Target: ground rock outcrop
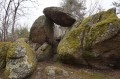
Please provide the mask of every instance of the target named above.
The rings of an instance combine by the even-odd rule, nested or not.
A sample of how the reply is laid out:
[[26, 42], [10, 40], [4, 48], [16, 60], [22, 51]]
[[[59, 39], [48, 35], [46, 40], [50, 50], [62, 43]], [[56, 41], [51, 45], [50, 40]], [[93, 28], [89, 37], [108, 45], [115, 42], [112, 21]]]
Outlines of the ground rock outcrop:
[[45, 75], [50, 76], [69, 76], [69, 73], [65, 70], [59, 67], [51, 66], [47, 66], [44, 70]]

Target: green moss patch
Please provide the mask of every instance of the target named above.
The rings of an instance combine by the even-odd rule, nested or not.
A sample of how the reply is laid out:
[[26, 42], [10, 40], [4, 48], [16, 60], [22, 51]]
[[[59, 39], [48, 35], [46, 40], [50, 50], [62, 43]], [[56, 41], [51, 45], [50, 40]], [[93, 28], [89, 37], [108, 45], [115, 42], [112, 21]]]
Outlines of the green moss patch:
[[5, 67], [6, 62], [6, 58], [9, 47], [12, 43], [10, 42], [0, 42], [0, 69], [4, 67]]

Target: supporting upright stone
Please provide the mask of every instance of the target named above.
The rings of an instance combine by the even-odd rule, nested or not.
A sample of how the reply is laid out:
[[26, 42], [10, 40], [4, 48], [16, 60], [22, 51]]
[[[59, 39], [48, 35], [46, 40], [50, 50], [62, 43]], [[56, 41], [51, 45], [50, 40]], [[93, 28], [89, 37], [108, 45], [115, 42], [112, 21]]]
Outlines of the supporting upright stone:
[[30, 30], [30, 33], [29, 40], [33, 42], [34, 43], [38, 43], [42, 45], [42, 44], [46, 42], [52, 44], [53, 42], [54, 36], [53, 38], [54, 34], [53, 27], [53, 22], [51, 22], [48, 18], [43, 15], [44, 16], [41, 16], [37, 19], [35, 21], [32, 26]]

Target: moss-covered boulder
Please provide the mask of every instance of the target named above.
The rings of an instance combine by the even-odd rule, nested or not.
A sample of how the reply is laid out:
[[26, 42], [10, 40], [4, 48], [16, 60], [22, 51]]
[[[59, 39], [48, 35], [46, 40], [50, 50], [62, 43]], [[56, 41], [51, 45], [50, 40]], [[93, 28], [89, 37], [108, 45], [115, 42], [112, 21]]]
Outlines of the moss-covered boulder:
[[54, 34], [53, 27], [53, 22], [51, 22], [48, 18], [43, 15], [44, 16], [41, 16], [35, 20], [35, 21], [32, 26], [30, 30], [30, 33], [29, 40], [33, 42], [34, 43], [38, 43], [42, 45], [44, 42], [47, 42], [51, 44], [53, 43], [53, 38]]
[[113, 8], [106, 11], [105, 11], [98, 13], [83, 20], [81, 24], [77, 23], [74, 26], [73, 24], [73, 28], [65, 35], [63, 39], [59, 44], [57, 49], [58, 53], [58, 58], [64, 62], [70, 62], [68, 63], [76, 62], [81, 64], [85, 63], [83, 64], [89, 65], [100, 68], [106, 68], [106, 66], [110, 66], [119, 67], [120, 69], [120, 51], [119, 53], [120, 45], [120, 40], [119, 42], [120, 36], [119, 37], [120, 31], [120, 20], [116, 15], [116, 10]]
[[7, 52], [11, 43], [9, 42], [0, 42], [0, 69], [4, 67], [5, 67], [6, 61]]
[[11, 45], [9, 48], [8, 53], [7, 51], [6, 63], [6, 67], [4, 73], [6, 78], [4, 79], [21, 79], [25, 78], [33, 73], [33, 72], [36, 67], [36, 59], [35, 55], [30, 47], [25, 41], [25, 39], [18, 39], [17, 41], [12, 44]]

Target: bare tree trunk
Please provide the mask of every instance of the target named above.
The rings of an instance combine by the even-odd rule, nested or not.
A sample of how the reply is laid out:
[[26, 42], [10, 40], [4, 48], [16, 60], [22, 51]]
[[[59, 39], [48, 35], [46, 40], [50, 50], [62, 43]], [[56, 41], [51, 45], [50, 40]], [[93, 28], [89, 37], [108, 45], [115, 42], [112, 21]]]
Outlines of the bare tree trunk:
[[13, 17], [12, 29], [12, 33], [13, 37], [12, 35], [13, 39], [12, 41], [14, 41], [16, 40], [15, 30], [15, 26], [17, 13], [19, 7], [21, 2], [25, 0], [20, 1], [18, 0], [17, 4], [16, 6], [14, 1], [14, 8], [15, 6]]
[[4, 42], [7, 41], [6, 36], [6, 27], [5, 23], [1, 26], [3, 26], [3, 32], [2, 30], [3, 34], [2, 32], [3, 36], [3, 40]]
[[0, 41], [3, 41], [3, 30], [1, 29], [0, 35], [1, 33], [0, 37]]
[[2, 31], [2, 42], [3, 40], [3, 29]]
[[10, 0], [7, 6], [7, 9], [5, 9], [5, 13], [6, 11], [5, 16], [3, 20], [3, 37], [4, 41], [7, 41], [6, 37], [7, 35], [7, 31], [6, 33], [7, 27], [7, 19], [10, 6], [10, 5], [12, 1], [13, 0]]
[[13, 18], [12, 31], [12, 41], [15, 41], [16, 40], [15, 35], [15, 26], [14, 28], [15, 24], [16, 16], [15, 14]]

